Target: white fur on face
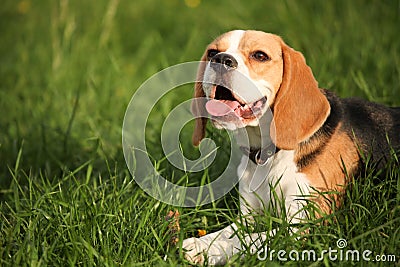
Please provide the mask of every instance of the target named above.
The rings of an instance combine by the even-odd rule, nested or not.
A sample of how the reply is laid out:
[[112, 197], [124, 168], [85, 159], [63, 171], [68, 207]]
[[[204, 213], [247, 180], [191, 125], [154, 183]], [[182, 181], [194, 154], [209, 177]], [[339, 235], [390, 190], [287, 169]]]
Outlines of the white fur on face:
[[[227, 79], [229, 79], [224, 86], [232, 90], [235, 95], [243, 102], [248, 103], [252, 103], [264, 97], [267, 97], [267, 103], [264, 108], [264, 112], [266, 111], [272, 102], [273, 87], [269, 81], [263, 79], [257, 80], [253, 80], [251, 77], [249, 68], [245, 62], [245, 58], [249, 55], [244, 55], [240, 47], [246, 31], [240, 30], [236, 30], [229, 33], [225, 38], [229, 38], [228, 42], [230, 47], [225, 51], [220, 51], [233, 56], [238, 63], [238, 67], [233, 71], [231, 73]], [[205, 68], [204, 77], [203, 89], [206, 96], [211, 97], [214, 82], [218, 80], [217, 74], [211, 66], [210, 61]], [[218, 128], [225, 128], [231, 130], [245, 126], [258, 126], [259, 124], [258, 118], [247, 122], [246, 125], [241, 124], [240, 126], [236, 123], [223, 121], [213, 123]]]
[[[248, 103], [254, 102], [264, 96], [265, 96], [269, 99], [273, 91], [271, 84], [265, 80], [252, 80], [251, 77], [248, 66], [245, 64], [244, 57], [247, 55], [243, 55], [239, 48], [241, 42], [243, 37], [244, 37], [245, 31], [241, 30], [235, 30], [230, 33], [228, 43], [230, 44], [229, 48], [223, 53], [229, 54], [235, 58], [238, 63], [238, 67], [232, 76], [232, 82], [231, 80], [232, 89], [235, 93], [237, 95]], [[207, 81], [211, 81], [216, 79], [214, 70], [210, 66], [208, 63], [205, 71], [205, 75]], [[210, 96], [211, 91], [211, 87], [206, 84], [204, 90], [206, 95]], [[248, 90], [249, 84], [249, 80], [256, 86], [257, 90]]]

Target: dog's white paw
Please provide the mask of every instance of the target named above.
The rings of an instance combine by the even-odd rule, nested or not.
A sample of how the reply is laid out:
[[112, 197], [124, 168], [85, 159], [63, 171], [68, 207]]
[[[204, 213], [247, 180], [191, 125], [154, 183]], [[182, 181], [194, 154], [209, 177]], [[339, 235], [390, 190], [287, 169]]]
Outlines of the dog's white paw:
[[204, 242], [202, 242], [197, 238], [192, 237], [187, 239], [183, 240], [182, 247], [184, 251], [184, 255], [185, 259], [194, 264], [200, 264], [200, 265], [204, 264], [205, 257], [204, 254], [209, 245]]
[[209, 240], [207, 236], [200, 238], [190, 238], [183, 240], [182, 248], [184, 249], [184, 258], [194, 264], [202, 265], [206, 262], [210, 265], [221, 265], [226, 264], [229, 257], [232, 253], [231, 245], [229, 241], [223, 240]]

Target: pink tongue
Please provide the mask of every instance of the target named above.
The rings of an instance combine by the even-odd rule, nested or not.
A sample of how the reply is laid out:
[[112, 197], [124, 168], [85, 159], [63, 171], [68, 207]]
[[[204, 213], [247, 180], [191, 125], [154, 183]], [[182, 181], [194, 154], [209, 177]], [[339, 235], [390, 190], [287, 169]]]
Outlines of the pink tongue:
[[222, 100], [217, 100], [211, 99], [213, 100], [209, 100], [206, 104], [206, 108], [209, 114], [210, 114], [214, 116], [223, 116], [231, 112], [234, 112], [235, 109], [240, 106], [240, 103], [236, 101]]

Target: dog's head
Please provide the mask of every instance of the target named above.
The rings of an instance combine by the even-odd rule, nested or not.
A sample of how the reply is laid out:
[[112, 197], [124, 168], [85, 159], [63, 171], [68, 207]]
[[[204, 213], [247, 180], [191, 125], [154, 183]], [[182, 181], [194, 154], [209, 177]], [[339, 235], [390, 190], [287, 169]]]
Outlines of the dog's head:
[[[192, 107], [195, 113], [200, 114], [208, 113], [211, 117], [215, 126], [219, 128], [233, 129], [238, 127], [257, 126], [260, 118], [270, 107], [273, 112], [273, 122], [270, 127], [271, 136], [276, 146], [282, 149], [295, 149], [298, 143], [305, 141], [322, 126], [331, 111], [328, 101], [319, 88], [310, 68], [308, 67], [302, 54], [287, 46], [279, 36], [258, 31], [245, 31], [235, 30], [222, 35], [209, 44], [202, 57], [198, 72], [197, 82], [195, 86], [195, 97], [205, 97], [209, 99], [205, 105], [195, 102]], [[204, 137], [207, 118], [197, 118], [193, 138], [194, 145], [198, 145]]]

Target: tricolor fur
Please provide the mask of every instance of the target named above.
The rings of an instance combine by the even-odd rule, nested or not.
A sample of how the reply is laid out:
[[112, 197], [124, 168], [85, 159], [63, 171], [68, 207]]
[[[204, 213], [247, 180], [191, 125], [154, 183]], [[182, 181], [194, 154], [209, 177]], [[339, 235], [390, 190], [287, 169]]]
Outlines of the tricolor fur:
[[[400, 146], [400, 109], [387, 107], [357, 99], [340, 99], [331, 92], [320, 88], [302, 54], [289, 47], [279, 36], [257, 31], [233, 31], [221, 35], [208, 46], [202, 58], [198, 73], [198, 81], [214, 79], [219, 75], [210, 62], [218, 62], [238, 71], [252, 81], [265, 98], [265, 102], [254, 102], [258, 99], [245, 99], [240, 96], [245, 88], [233, 89], [229, 92], [211, 83], [198, 82], [195, 87], [195, 97], [208, 97], [211, 101], [207, 107], [197, 104], [193, 104], [194, 111], [203, 114], [208, 111], [212, 116], [213, 124], [218, 128], [234, 129], [245, 125], [249, 134], [251, 148], [259, 149], [261, 142], [257, 128], [258, 118], [263, 114], [250, 114], [246, 107], [257, 104], [261, 113], [270, 108], [273, 112], [273, 122], [269, 127], [270, 137], [279, 151], [269, 159], [265, 165], [259, 166], [248, 161], [245, 154], [238, 168], [240, 179], [239, 189], [242, 198], [241, 213], [258, 212], [272, 200], [269, 185], [278, 181], [278, 188], [286, 205], [286, 213], [290, 221], [297, 221], [307, 216], [300, 211], [304, 202], [300, 196], [311, 198], [325, 214], [331, 212], [330, 202], [320, 196], [317, 192], [337, 191], [333, 200], [340, 205], [343, 190], [349, 179], [357, 175], [361, 166], [361, 154], [371, 154], [376, 161], [384, 162], [390, 155], [391, 149], [398, 150]], [[185, 239], [182, 246], [186, 251], [186, 258], [193, 262], [202, 263], [206, 253], [211, 264], [222, 264], [231, 256], [241, 250], [242, 245], [233, 232], [237, 227], [234, 223], [221, 231], [198, 238]], [[197, 118], [192, 142], [197, 146], [205, 135], [206, 118]], [[262, 183], [256, 188], [251, 188], [251, 179], [258, 179]], [[227, 104], [228, 108], [222, 108], [218, 101]], [[272, 233], [257, 233], [262, 237]]]

